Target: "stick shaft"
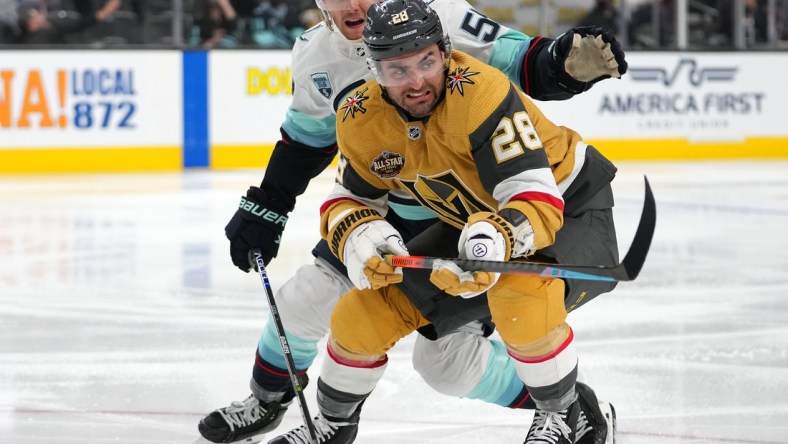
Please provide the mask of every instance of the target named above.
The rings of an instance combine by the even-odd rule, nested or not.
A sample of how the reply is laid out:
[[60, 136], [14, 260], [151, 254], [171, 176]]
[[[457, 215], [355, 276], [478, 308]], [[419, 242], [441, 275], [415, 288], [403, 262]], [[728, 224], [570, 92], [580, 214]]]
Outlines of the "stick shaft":
[[303, 391], [303, 387], [300, 382], [281, 318], [265, 267], [260, 249], [252, 250], [253, 258], [259, 273], [262, 282], [265, 288], [269, 306], [283, 352], [291, 383], [295, 392], [304, 422], [309, 432], [310, 436], [311, 444], [318, 444], [315, 428], [311, 418]]

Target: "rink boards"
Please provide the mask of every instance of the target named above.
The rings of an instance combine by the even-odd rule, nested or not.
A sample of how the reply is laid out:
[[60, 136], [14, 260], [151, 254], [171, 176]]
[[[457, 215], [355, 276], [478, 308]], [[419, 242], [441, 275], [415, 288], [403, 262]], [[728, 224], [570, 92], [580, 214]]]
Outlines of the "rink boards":
[[[219, 169], [265, 167], [293, 92], [288, 51], [84, 51], [0, 51], [0, 173], [27, 172], [122, 171], [176, 170], [191, 167]], [[631, 70], [622, 80], [603, 81], [586, 93], [564, 102], [539, 102], [546, 116], [557, 123], [573, 128], [612, 159], [662, 160], [788, 158], [788, 132], [782, 107], [788, 100], [788, 91], [779, 74], [788, 71], [788, 53], [725, 53], [631, 52], [627, 56]]]

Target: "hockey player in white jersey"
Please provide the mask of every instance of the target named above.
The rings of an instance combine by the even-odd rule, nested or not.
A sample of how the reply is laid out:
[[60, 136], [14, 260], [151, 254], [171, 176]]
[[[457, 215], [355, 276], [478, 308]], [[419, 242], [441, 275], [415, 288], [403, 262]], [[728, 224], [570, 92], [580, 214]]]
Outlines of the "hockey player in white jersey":
[[[376, 0], [316, 0], [325, 17], [325, 22], [305, 32], [297, 41], [292, 52], [293, 98], [281, 128], [282, 140], [277, 143], [260, 187], [251, 187], [226, 229], [233, 262], [244, 271], [249, 271], [248, 253], [251, 248], [261, 248], [266, 263], [276, 256], [288, 214], [312, 178], [324, 170], [336, 154], [335, 120], [352, 111], [346, 94], [370, 78], [365, 45], [360, 41], [368, 7]], [[455, 47], [497, 67], [532, 97], [544, 100], [566, 99], [584, 91], [600, 80], [623, 75], [627, 68], [622, 50], [609, 31], [599, 28], [583, 28], [568, 32], [556, 39], [532, 38], [498, 24], [481, 14], [463, 0], [433, 0], [429, 5], [438, 13]], [[414, 352], [414, 366], [433, 388], [448, 395], [477, 399], [511, 408], [531, 408], [535, 407], [500, 342], [487, 340], [491, 325], [475, 322], [435, 341], [419, 337]], [[339, 297], [352, 287], [344, 268], [322, 241], [314, 250], [315, 262], [301, 267], [276, 295], [296, 367], [303, 378], [318, 353], [317, 343], [328, 333], [330, 314]], [[277, 427], [294, 396], [273, 322], [269, 317], [258, 344], [251, 383], [252, 396], [211, 413], [199, 423], [200, 433], [211, 442], [256, 442], [265, 433]], [[402, 194], [389, 197], [392, 210], [387, 217], [406, 238], [434, 223], [436, 217]], [[606, 435], [612, 440], [603, 417], [612, 418], [612, 411], [601, 412], [595, 424], [588, 424], [587, 442], [604, 442]], [[247, 210], [254, 205], [282, 216], [269, 220]], [[434, 333], [428, 330], [422, 333], [434, 339]], [[588, 388], [586, 398], [593, 399], [593, 392]]]

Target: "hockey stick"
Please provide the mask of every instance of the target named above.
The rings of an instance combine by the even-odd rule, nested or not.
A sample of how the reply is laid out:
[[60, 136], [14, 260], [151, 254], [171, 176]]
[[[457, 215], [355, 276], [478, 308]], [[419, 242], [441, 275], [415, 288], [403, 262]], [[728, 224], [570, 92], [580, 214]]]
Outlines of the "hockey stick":
[[253, 258], [266, 292], [269, 306], [283, 352], [292, 386], [296, 394], [304, 422], [309, 432], [311, 444], [317, 444], [318, 442], [314, 425], [311, 418], [303, 392], [303, 388], [296, 373], [295, 365], [283, 325], [264, 264], [260, 249], [252, 249]]
[[632, 281], [637, 277], [644, 263], [653, 237], [656, 220], [656, 206], [649, 182], [644, 175], [645, 189], [645, 199], [640, 221], [631, 245], [623, 261], [614, 266], [573, 265], [530, 262], [513, 260], [505, 262], [499, 261], [441, 258], [421, 256], [389, 256], [385, 257], [386, 262], [396, 267], [430, 269], [441, 262], [452, 262], [465, 271], [481, 271], [516, 274], [536, 275], [546, 277], [614, 282], [619, 281]]

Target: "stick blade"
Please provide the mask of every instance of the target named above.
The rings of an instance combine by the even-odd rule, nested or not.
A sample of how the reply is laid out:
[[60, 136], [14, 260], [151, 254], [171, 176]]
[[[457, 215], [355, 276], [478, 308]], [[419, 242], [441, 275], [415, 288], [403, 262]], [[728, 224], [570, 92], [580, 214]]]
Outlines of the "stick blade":
[[634, 280], [639, 274], [644, 264], [653, 239], [656, 223], [656, 205], [653, 193], [648, 180], [644, 175], [645, 191], [644, 203], [639, 224], [629, 250], [621, 263], [625, 276], [619, 276], [620, 280]]

